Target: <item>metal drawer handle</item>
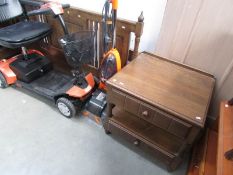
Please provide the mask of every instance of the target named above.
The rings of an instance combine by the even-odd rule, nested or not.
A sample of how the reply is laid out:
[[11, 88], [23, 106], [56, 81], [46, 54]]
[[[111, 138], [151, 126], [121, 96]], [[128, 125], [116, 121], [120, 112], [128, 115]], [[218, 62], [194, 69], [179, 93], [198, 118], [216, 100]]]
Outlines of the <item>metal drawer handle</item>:
[[148, 114], [148, 111], [143, 111], [142, 114], [144, 116], [148, 116], [149, 112]]
[[136, 140], [132, 143], [136, 146], [138, 146], [140, 142], [137, 140]]

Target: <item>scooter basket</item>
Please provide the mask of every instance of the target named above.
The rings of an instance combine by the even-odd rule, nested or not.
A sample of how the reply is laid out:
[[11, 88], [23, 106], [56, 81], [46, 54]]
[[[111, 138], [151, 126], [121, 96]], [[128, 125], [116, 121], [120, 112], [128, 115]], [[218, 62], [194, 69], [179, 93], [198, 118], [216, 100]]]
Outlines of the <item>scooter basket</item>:
[[64, 51], [65, 56], [68, 63], [68, 64], [74, 68], [77, 68], [84, 64], [94, 65], [94, 48], [95, 32], [93, 31], [78, 31], [80, 32], [73, 33], [65, 36], [59, 39], [59, 42], [62, 47]]

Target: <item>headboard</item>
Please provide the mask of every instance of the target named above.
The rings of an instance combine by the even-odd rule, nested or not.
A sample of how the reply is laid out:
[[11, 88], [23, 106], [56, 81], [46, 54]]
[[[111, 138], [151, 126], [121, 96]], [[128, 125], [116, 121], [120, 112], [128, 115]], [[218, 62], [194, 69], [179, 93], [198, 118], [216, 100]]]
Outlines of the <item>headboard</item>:
[[[117, 19], [117, 33], [116, 46], [120, 54], [123, 67], [126, 64], [127, 60], [131, 60], [135, 58], [138, 54], [138, 50], [141, 36], [142, 36], [144, 23], [144, 18], [142, 14], [141, 14], [136, 21], [132, 21], [120, 19]], [[101, 35], [102, 23], [101, 25], [102, 18], [101, 14], [74, 7], [70, 8], [65, 10], [64, 19], [68, 27], [69, 32], [71, 33], [82, 30], [92, 30], [94, 26], [94, 22], [98, 22], [100, 36], [99, 45], [100, 46], [99, 53], [99, 57], [101, 61], [103, 53]], [[63, 36], [63, 31], [60, 25], [58, 20], [54, 19], [53, 15], [46, 15], [44, 19], [52, 26], [53, 31], [51, 36], [48, 42], [53, 46], [59, 49], [60, 47], [58, 43], [58, 38]], [[135, 38], [133, 50], [130, 50], [130, 46], [131, 34], [135, 36]], [[33, 7], [26, 7], [31, 9]], [[45, 2], [47, 1], [42, 1]]]

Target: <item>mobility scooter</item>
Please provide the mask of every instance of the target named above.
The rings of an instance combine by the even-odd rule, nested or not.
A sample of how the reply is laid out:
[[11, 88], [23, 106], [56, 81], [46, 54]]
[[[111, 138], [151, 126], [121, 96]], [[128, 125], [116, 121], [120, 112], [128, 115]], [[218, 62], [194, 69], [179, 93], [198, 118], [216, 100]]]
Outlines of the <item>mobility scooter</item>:
[[[0, 60], [0, 87], [5, 88], [10, 85], [14, 85], [17, 87], [24, 88], [54, 101], [61, 114], [68, 118], [73, 117], [76, 113], [76, 107], [82, 105], [88, 100], [95, 88], [95, 83], [93, 75], [89, 73], [78, 72], [80, 67], [84, 64], [88, 64], [94, 58], [94, 31], [85, 31], [69, 35], [68, 30], [62, 17], [63, 12], [63, 8], [68, 8], [70, 5], [62, 5], [56, 2], [50, 2], [45, 4], [41, 4], [35, 1], [25, 0], [0, 0], [0, 23], [21, 16], [26, 16], [24, 20], [0, 29], [0, 46], [13, 49], [21, 48], [21, 54], [5, 59]], [[49, 14], [51, 13], [59, 20], [65, 35], [59, 41], [64, 51], [68, 64], [74, 68], [73, 75], [70, 76], [54, 70], [51, 62], [44, 54], [37, 50], [26, 49], [27, 46], [46, 37], [52, 32], [49, 24], [41, 22], [27, 20], [28, 16], [44, 14]], [[34, 5], [40, 5], [39, 9], [26, 12], [24, 6], [25, 4]]]

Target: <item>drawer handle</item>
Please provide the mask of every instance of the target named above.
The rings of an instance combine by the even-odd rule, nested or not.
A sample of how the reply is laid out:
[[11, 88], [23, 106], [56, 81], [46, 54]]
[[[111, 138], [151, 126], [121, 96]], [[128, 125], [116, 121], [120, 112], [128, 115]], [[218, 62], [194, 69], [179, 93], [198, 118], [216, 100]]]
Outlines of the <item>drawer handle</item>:
[[149, 112], [148, 114], [148, 111], [143, 111], [142, 114], [144, 116], [148, 116]]
[[132, 143], [136, 146], [138, 146], [140, 142], [138, 141], [140, 140], [136, 140]]

